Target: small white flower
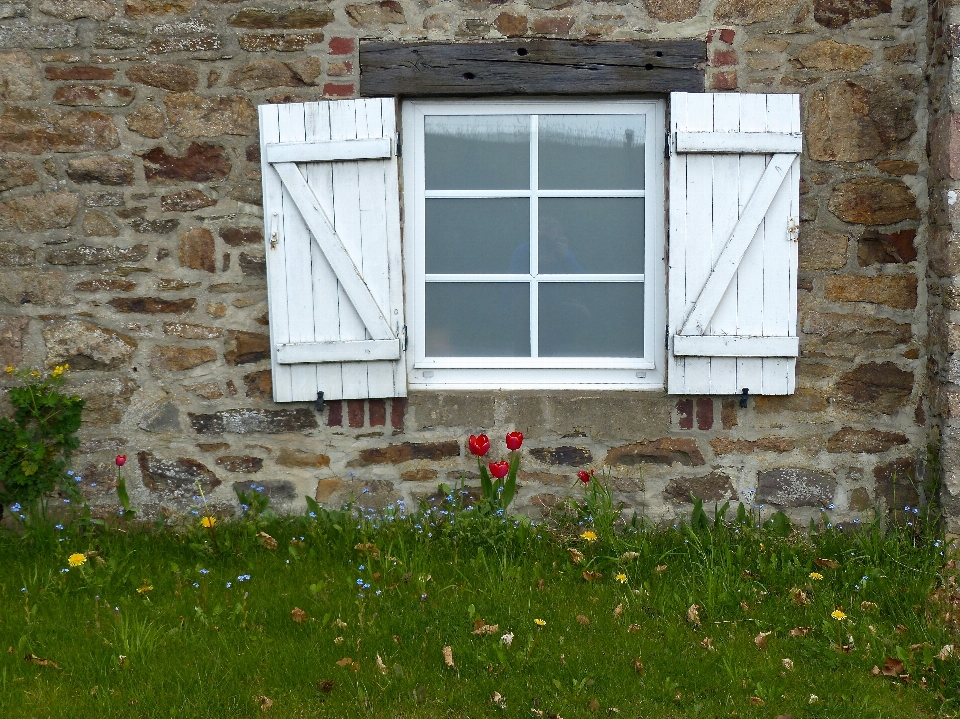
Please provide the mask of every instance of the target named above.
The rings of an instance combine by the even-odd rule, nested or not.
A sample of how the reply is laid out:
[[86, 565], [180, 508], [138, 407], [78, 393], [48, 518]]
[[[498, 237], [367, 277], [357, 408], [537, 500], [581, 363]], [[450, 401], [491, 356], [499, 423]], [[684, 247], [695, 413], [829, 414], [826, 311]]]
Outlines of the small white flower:
[[501, 637], [501, 641], [503, 645], [508, 647], [511, 646], [514, 638], [514, 634], [512, 632], [508, 632]]
[[811, 704], [815, 703], [819, 701], [819, 697], [815, 694], [811, 694], [809, 698], [808, 703]]

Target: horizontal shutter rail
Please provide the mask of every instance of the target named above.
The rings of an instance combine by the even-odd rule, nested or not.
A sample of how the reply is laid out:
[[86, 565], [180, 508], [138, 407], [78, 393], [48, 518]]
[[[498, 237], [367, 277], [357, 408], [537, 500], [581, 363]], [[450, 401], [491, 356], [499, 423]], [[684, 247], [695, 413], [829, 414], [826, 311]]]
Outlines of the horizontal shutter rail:
[[370, 159], [387, 159], [393, 155], [393, 141], [389, 138], [365, 139], [313, 142], [268, 144], [264, 148], [266, 159], [269, 163], [298, 162], [352, 161]]
[[794, 336], [775, 337], [723, 335], [719, 336], [689, 335], [675, 335], [673, 339], [673, 354], [677, 356], [751, 357], [797, 357], [799, 353], [799, 338]]
[[277, 361], [281, 364], [385, 360], [396, 360], [400, 358], [400, 343], [398, 339], [391, 340], [372, 340], [290, 343], [277, 345]]
[[802, 149], [802, 133], [748, 132], [715, 132], [677, 131], [676, 136], [676, 153], [728, 153], [745, 154], [800, 153]]

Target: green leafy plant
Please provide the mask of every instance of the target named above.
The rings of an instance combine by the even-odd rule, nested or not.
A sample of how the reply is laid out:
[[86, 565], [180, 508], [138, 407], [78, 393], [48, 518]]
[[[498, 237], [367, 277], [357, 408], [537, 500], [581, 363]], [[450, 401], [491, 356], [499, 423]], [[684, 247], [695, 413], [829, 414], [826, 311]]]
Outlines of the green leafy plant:
[[61, 392], [69, 365], [58, 365], [50, 374], [45, 375], [38, 370], [7, 368], [7, 373], [22, 384], [8, 388], [8, 396], [15, 411], [12, 419], [0, 418], [0, 504], [21, 503], [28, 506], [36, 505], [48, 493], [57, 489], [72, 493], [76, 492], [66, 473], [71, 454], [80, 444], [74, 434], [80, 429], [84, 399]]

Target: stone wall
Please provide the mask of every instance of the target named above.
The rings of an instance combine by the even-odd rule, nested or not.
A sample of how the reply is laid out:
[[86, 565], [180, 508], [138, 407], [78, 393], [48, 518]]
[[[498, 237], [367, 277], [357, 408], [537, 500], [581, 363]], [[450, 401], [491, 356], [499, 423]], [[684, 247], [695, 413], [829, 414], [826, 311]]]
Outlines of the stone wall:
[[[838, 516], [867, 516], [894, 503], [916, 505], [917, 495], [899, 480], [912, 472], [953, 395], [927, 391], [957, 374], [945, 358], [960, 336], [947, 320], [953, 308], [951, 233], [955, 212], [943, 189], [960, 176], [951, 153], [958, 124], [951, 113], [949, 39], [936, 12], [928, 44], [928, 7], [916, 0], [508, 0], [385, 0], [378, 2], [155, 0], [42, 0], [0, 3], [0, 363], [54, 366], [69, 361], [72, 384], [88, 401], [77, 466], [91, 499], [113, 512], [113, 456], [120, 451], [138, 459], [128, 465], [137, 504], [174, 510], [191, 505], [197, 480], [215, 501], [231, 502], [234, 483], [263, 485], [278, 501], [295, 504], [304, 493], [335, 504], [353, 493], [361, 503], [380, 507], [400, 497], [413, 501], [476, 469], [465, 449], [466, 435], [486, 430], [497, 443], [508, 429], [527, 435], [519, 504], [535, 515], [569, 490], [578, 468], [608, 466], [620, 499], [654, 519], [688, 513], [690, 492], [717, 501], [756, 489], [756, 502], [789, 508], [801, 520], [832, 503]], [[663, 392], [415, 393], [408, 398], [329, 403], [321, 416], [309, 405], [276, 405], [271, 402], [256, 104], [352, 97], [358, 85], [358, 39], [477, 41], [512, 37], [615, 39], [698, 38], [708, 41], [708, 90], [801, 93], [804, 114], [798, 388], [792, 397], [756, 397], [742, 410], [734, 398], [670, 397]], [[937, 170], [928, 192], [927, 127]], [[924, 75], [930, 52], [936, 79], [930, 98]], [[928, 307], [933, 340], [927, 350]]]

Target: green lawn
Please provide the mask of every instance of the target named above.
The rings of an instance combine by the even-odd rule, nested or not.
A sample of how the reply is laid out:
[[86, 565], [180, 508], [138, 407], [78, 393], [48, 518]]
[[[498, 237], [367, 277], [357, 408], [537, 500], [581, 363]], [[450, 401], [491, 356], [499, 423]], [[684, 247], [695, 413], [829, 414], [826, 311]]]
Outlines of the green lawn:
[[[930, 592], [954, 581], [940, 544], [898, 531], [790, 533], [732, 523], [709, 529], [630, 527], [589, 542], [575, 522], [552, 528], [436, 508], [428, 515], [360, 520], [346, 512], [299, 518], [218, 522], [212, 534], [194, 521], [178, 531], [129, 526], [108, 528], [82, 524], [0, 535], [0, 718], [187, 717], [589, 717], [929, 717], [957, 714], [960, 660], [941, 648], [957, 641]], [[87, 561], [71, 569], [68, 557], [82, 552]], [[897, 676], [873, 675], [875, 666]]]

